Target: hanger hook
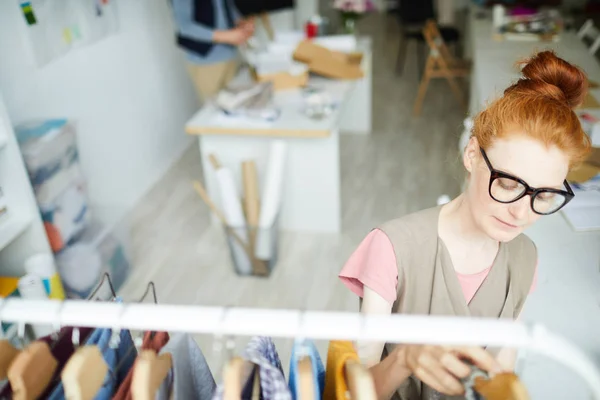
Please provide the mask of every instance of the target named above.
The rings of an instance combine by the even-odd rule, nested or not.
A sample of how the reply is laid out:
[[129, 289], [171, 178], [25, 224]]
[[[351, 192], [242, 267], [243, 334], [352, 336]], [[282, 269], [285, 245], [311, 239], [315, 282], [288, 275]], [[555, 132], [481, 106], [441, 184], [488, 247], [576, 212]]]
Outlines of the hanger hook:
[[[223, 311], [220, 318], [220, 321], [215, 332], [213, 342], [213, 351], [216, 359], [221, 360], [221, 370], [223, 370], [225, 363], [229, 361], [233, 356], [233, 352], [235, 348], [235, 342], [231, 339], [225, 335], [225, 325], [231, 306], [228, 305], [223, 307]], [[222, 350], [225, 346], [226, 351]]]
[[144, 293], [139, 301], [140, 303], [143, 302], [146, 297], [150, 291], [151, 290], [152, 292], [154, 304], [158, 304], [156, 290], [155, 285], [153, 281], [150, 281], [148, 284]]
[[71, 338], [71, 339], [74, 349], [76, 349], [79, 347], [80, 341], [80, 331], [78, 327], [73, 327]]
[[1, 299], [0, 300], [0, 339], [5, 339], [4, 329], [2, 327], [2, 318], [4, 309], [6, 306], [7, 300], [3, 298]]
[[120, 342], [120, 336], [122, 323], [122, 319], [127, 307], [125, 304], [121, 304], [121, 309], [117, 317], [115, 325], [112, 330], [111, 335], [111, 339], [110, 337], [109, 344], [110, 348], [115, 349], [119, 348]]
[[17, 325], [17, 335], [20, 342], [22, 348], [24, 349], [25, 347], [25, 329], [26, 325], [25, 322], [19, 322]]
[[59, 333], [62, 328], [62, 318], [63, 310], [65, 306], [65, 302], [61, 300], [59, 307], [57, 311], [57, 314], [52, 325], [53, 329], [53, 331], [51, 335], [52, 340], [55, 342], [57, 341], [59, 337]]
[[94, 296], [98, 293], [99, 289], [103, 286], [104, 282], [107, 281], [109, 285], [113, 299], [116, 298], [116, 293], [110, 277], [110, 274], [107, 272], [105, 272], [101, 280], [92, 293], [88, 296], [88, 300], [92, 300]]
[[307, 347], [306, 334], [307, 330], [306, 328], [307, 322], [306, 313], [307, 315], [306, 309], [301, 309], [299, 317], [298, 334], [296, 338], [297, 350], [297, 357], [300, 358], [304, 357], [308, 355], [309, 351]]

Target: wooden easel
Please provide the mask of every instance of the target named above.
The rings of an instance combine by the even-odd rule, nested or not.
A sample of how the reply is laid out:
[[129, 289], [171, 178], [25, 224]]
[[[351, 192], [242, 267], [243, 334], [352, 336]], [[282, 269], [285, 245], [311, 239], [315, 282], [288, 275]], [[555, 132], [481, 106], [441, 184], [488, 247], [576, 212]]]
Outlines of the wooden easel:
[[464, 94], [454, 78], [468, 76], [470, 72], [470, 64], [462, 60], [458, 60], [453, 57], [449, 51], [438, 29], [437, 24], [432, 20], [428, 20], [423, 30], [423, 34], [430, 50], [426, 63], [425, 69], [418, 91], [414, 106], [413, 113], [416, 117], [421, 114], [422, 106], [430, 80], [434, 78], [446, 78], [455, 96], [461, 104], [466, 108], [466, 99]]

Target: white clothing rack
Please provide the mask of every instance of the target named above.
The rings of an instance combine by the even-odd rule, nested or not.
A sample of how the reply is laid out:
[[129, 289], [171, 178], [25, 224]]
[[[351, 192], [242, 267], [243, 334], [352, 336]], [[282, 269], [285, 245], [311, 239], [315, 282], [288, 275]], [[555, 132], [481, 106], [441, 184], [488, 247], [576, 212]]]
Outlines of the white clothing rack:
[[600, 372], [593, 362], [578, 348], [563, 338], [548, 331], [540, 325], [527, 326], [522, 323], [506, 320], [454, 317], [399, 315], [368, 315], [354, 313], [238, 308], [81, 301], [31, 300], [10, 298], [0, 301], [0, 321], [4, 323], [16, 323], [18, 327], [27, 324], [47, 324], [54, 327], [69, 326], [101, 327], [115, 329], [145, 330], [238, 336], [297, 337], [326, 340], [354, 340], [379, 342], [459, 345], [486, 345], [492, 347], [506, 347], [526, 348], [554, 359], [578, 373], [588, 384], [595, 399], [600, 400]]

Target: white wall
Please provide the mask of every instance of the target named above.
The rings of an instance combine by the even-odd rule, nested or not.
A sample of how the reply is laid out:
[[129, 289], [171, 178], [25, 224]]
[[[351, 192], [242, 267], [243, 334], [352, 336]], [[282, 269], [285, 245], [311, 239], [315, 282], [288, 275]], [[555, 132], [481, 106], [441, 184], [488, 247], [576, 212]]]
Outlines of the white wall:
[[118, 1], [120, 32], [88, 47], [80, 49], [41, 68], [36, 67], [26, 39], [26, 25], [17, 1], [1, 0], [0, 5], [0, 87], [13, 124], [30, 118], [45, 117], [65, 117], [76, 120], [81, 161], [88, 181], [91, 200], [96, 204], [132, 207], [193, 140], [184, 134], [183, 125], [198, 107], [197, 99], [186, 72], [182, 53], [175, 47], [171, 13], [168, 0], [122, 0]]

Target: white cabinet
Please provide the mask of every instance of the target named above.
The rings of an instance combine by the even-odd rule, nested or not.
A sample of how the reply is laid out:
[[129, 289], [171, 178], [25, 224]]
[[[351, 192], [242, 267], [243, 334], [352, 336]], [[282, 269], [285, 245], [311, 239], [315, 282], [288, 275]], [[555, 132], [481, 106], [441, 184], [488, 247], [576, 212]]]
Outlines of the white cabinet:
[[6, 206], [7, 212], [0, 219], [0, 276], [20, 276], [24, 274], [24, 260], [31, 255], [37, 253], [47, 253], [51, 252], [42, 222], [18, 144], [1, 95], [0, 96], [0, 188], [2, 189], [3, 199], [2, 203]]

